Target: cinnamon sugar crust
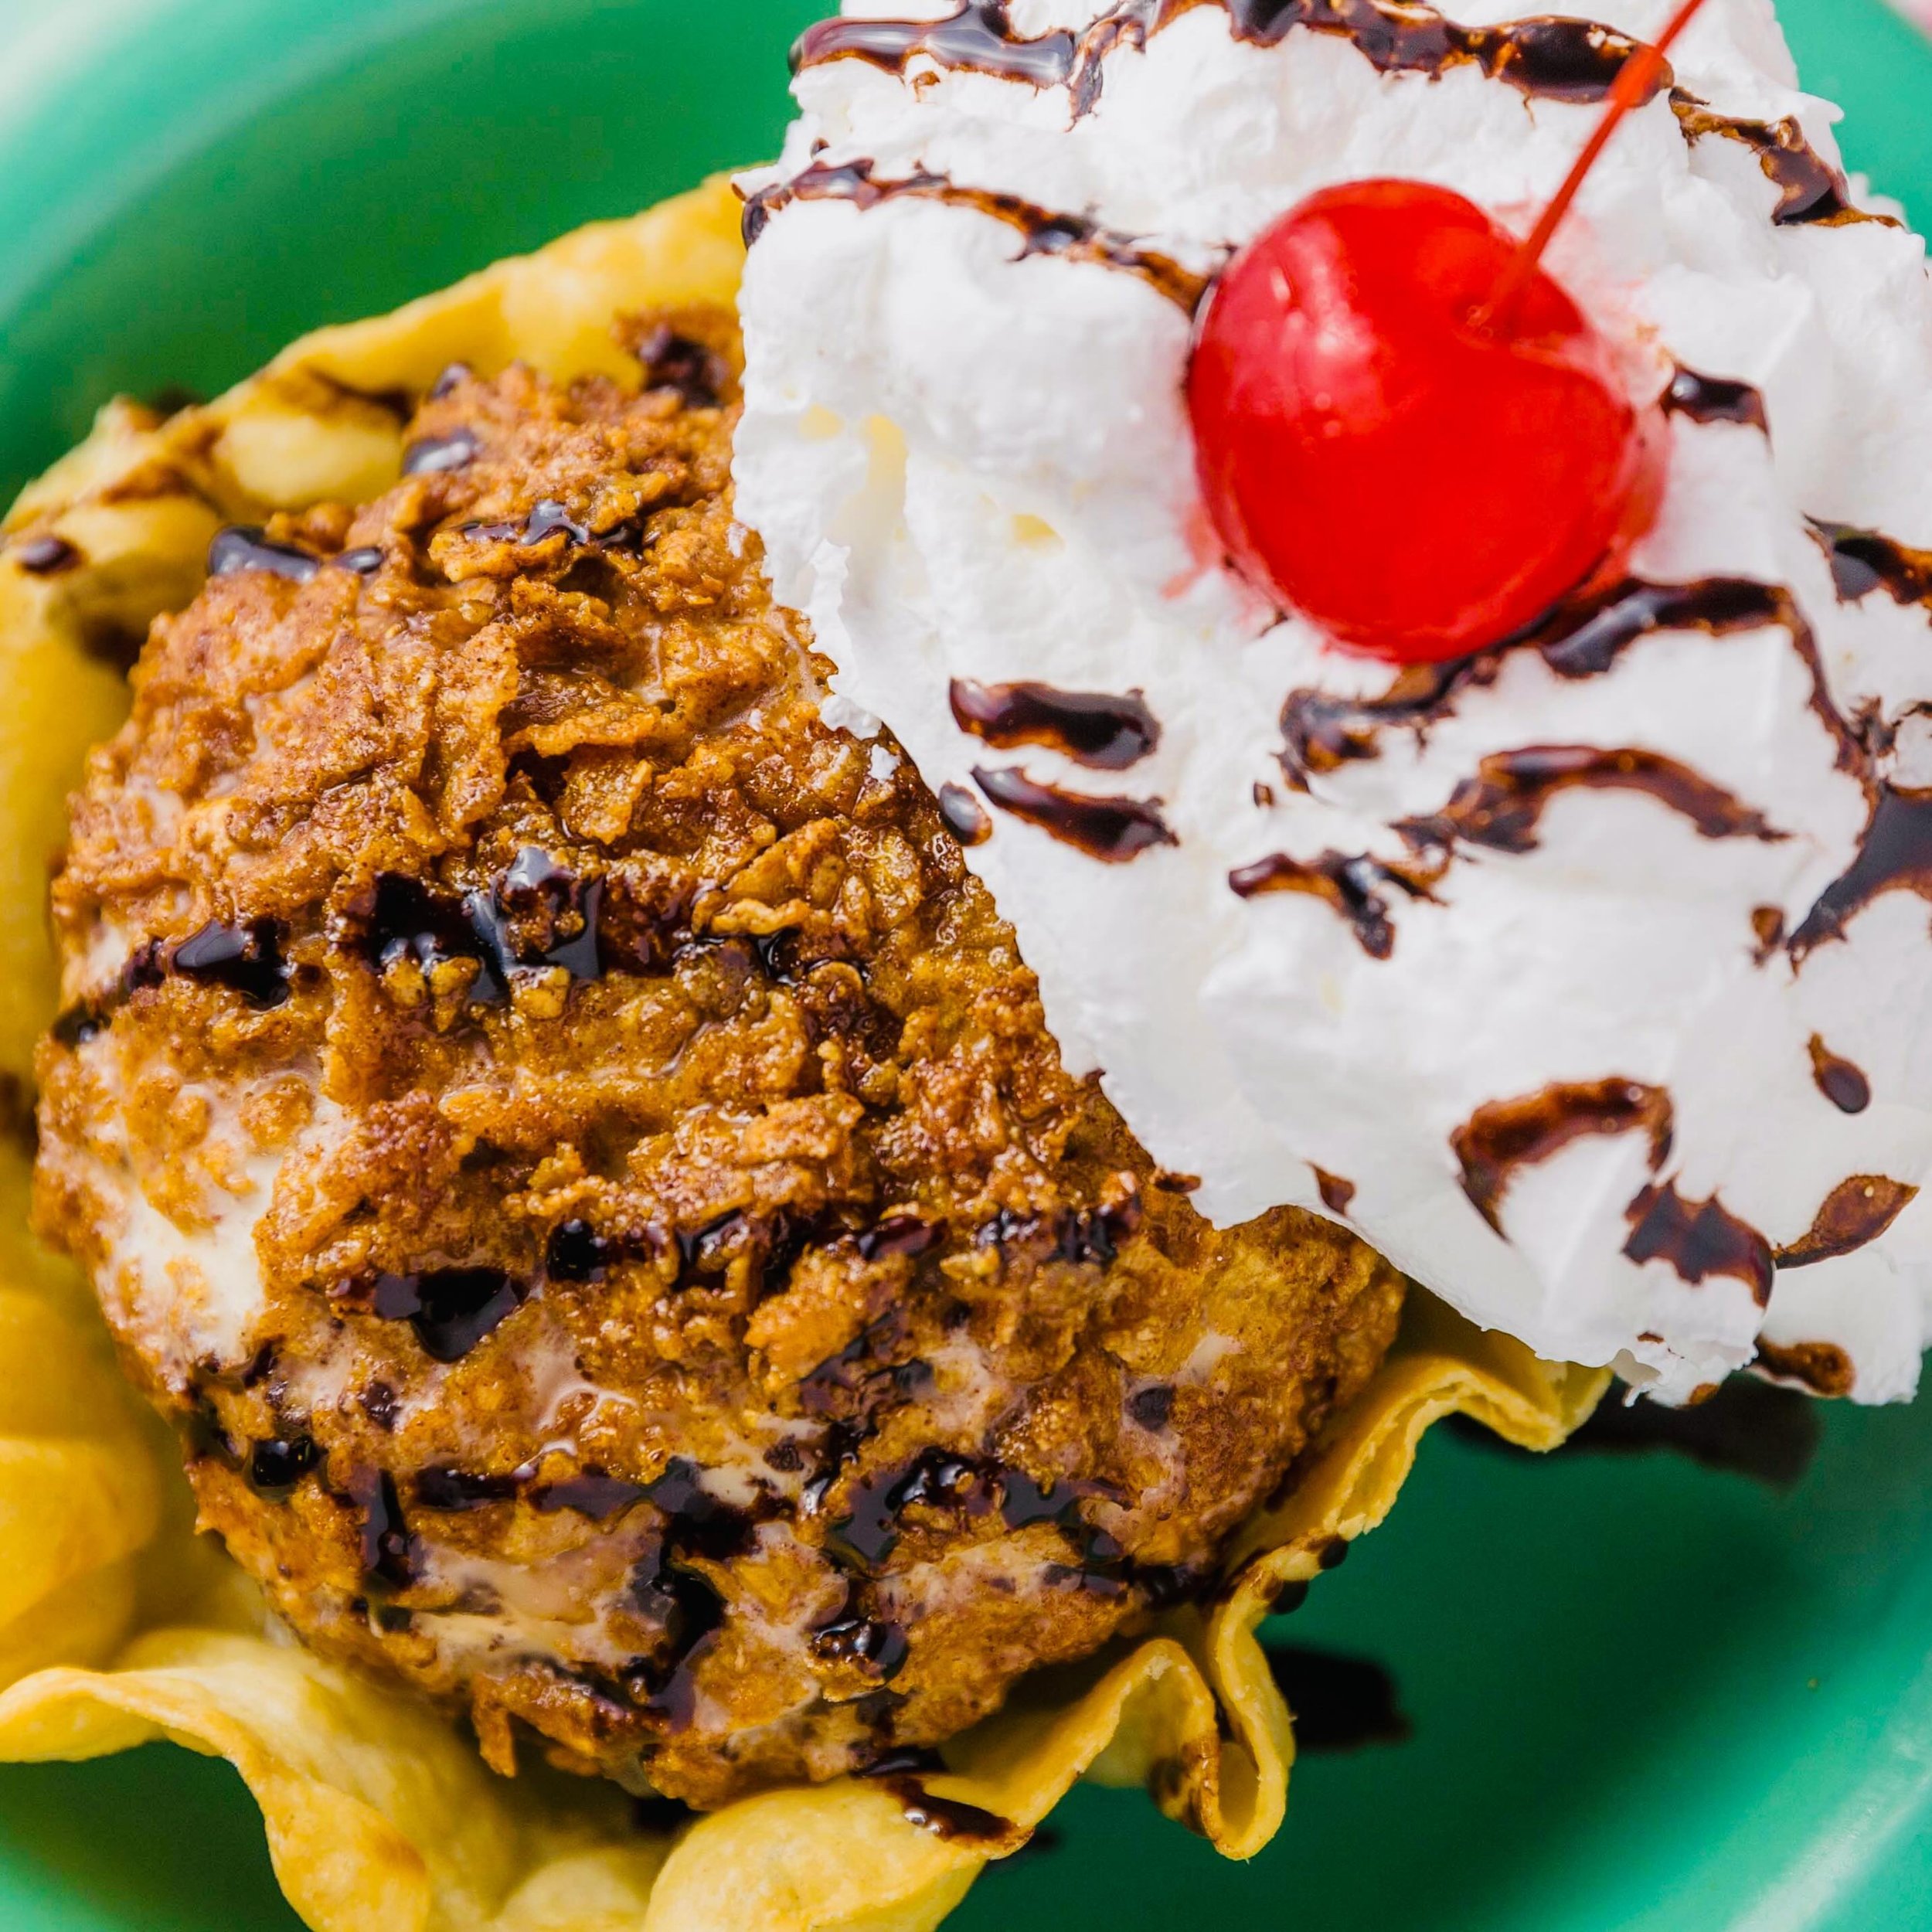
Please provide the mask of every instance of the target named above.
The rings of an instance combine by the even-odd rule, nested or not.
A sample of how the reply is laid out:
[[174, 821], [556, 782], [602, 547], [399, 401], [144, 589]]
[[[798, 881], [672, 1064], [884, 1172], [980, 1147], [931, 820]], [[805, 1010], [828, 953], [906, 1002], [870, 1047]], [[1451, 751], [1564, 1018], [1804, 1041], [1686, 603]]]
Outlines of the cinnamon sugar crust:
[[90, 1268], [131, 1373], [180, 1429], [202, 1516], [305, 1641], [469, 1711], [492, 1764], [513, 1770], [519, 1747], [699, 1805], [942, 1742], [996, 1707], [1024, 1672], [1080, 1657], [1216, 1581], [1216, 1551], [1369, 1376], [1394, 1335], [1401, 1283], [1344, 1230], [1291, 1209], [1218, 1233], [1162, 1179], [1095, 1086], [1066, 1075], [1014, 940], [906, 760], [822, 723], [819, 660], [800, 619], [773, 607], [728, 487], [739, 349], [722, 310], [635, 324], [640, 386], [452, 373], [420, 407], [403, 481], [367, 506], [324, 505], [216, 544], [216, 574], [189, 608], [158, 624], [135, 672], [132, 719], [91, 761], [53, 897], [68, 1010], [41, 1053], [39, 1223]]

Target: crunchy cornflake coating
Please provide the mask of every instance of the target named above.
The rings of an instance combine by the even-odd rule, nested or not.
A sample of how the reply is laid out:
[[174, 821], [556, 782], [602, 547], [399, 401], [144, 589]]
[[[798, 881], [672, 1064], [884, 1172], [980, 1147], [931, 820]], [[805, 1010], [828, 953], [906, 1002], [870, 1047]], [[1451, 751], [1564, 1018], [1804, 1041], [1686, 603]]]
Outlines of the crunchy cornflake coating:
[[468, 1708], [499, 1769], [532, 1733], [557, 1761], [711, 1807], [760, 1785], [830, 1776], [956, 1734], [995, 1707], [1022, 1672], [1083, 1655], [1215, 1578], [1216, 1552], [1381, 1359], [1402, 1298], [1394, 1274], [1338, 1229], [1290, 1211], [1219, 1234], [1158, 1177], [1095, 1088], [1066, 1077], [1013, 940], [903, 758], [824, 726], [809, 641], [770, 600], [728, 495], [737, 345], [722, 311], [637, 325], [648, 386], [454, 376], [410, 430], [412, 474], [377, 502], [279, 519], [148, 643], [129, 726], [92, 760], [55, 898], [67, 1012], [42, 1054], [40, 1223], [87, 1264], [143, 1387], [182, 1427], [203, 1517], [310, 1642]]

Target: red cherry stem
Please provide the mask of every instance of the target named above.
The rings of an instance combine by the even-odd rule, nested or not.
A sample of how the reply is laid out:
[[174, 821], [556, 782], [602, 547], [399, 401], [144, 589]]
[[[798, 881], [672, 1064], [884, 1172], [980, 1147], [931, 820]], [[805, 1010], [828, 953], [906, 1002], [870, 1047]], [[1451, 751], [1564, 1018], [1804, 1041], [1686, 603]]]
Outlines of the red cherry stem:
[[1568, 215], [1579, 192], [1627, 114], [1649, 100], [1665, 70], [1667, 53], [1706, 3], [1706, 0], [1686, 0], [1655, 43], [1642, 46], [1624, 65], [1611, 87], [1609, 107], [1560, 189], [1516, 254], [1486, 303], [1473, 319], [1478, 328], [1487, 328], [1503, 316], [1529, 286], [1549, 245]]

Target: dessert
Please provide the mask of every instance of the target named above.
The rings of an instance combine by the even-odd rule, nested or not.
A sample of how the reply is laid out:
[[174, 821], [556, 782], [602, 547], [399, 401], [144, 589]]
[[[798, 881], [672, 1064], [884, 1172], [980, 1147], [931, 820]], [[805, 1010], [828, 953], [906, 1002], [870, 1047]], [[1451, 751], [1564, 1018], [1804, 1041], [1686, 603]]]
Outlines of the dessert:
[[[1626, 0], [1583, 22], [1383, 4], [1060, 5], [852, 8], [801, 43], [798, 122], [779, 169], [752, 179], [740, 505], [766, 542], [778, 595], [809, 614], [848, 721], [879, 716], [976, 838], [967, 855], [1014, 926], [1070, 1067], [1097, 1073], [1130, 1128], [1218, 1226], [1285, 1199], [1336, 1216], [1470, 1318], [1681, 1402], [1746, 1366], [1871, 1402], [1910, 1395], [1928, 1333], [1923, 1187], [1932, 1157], [1915, 984], [1926, 937], [1920, 709], [1932, 513], [1919, 462], [1932, 385], [1923, 244], [1838, 171], [1822, 104], [1802, 96], [1767, 9], [1716, 0], [1651, 70], [1543, 260], [1584, 392], [1611, 376], [1640, 439], [1600, 474], [1599, 507], [1634, 506], [1633, 528], [1590, 525], [1538, 576], [1539, 500], [1572, 508], [1587, 478], [1543, 447], [1559, 386], [1516, 419], [1476, 350], [1429, 403], [1465, 469], [1392, 442], [1363, 468], [1278, 495], [1274, 576], [1238, 514], [1241, 421], [1269, 423], [1274, 269], [1328, 196], [1355, 209], [1383, 177], [1413, 211], [1420, 184], [1509, 236], [1527, 235], [1674, 5]], [[1432, 612], [1478, 536], [1491, 545], [1458, 596], [1497, 600], [1488, 631]], [[1291, 457], [1280, 441], [1252, 459], [1262, 495]], [[1345, 355], [1330, 370], [1338, 429], [1352, 408]], [[1097, 757], [1085, 719], [1119, 721]]]
[[[0, 1526], [39, 1565], [0, 1711], [0, 1756], [89, 1753], [165, 1731], [232, 1757], [261, 1798], [291, 1895], [315, 1923], [930, 1926], [1083, 1775], [1138, 1784], [1236, 1857], [1279, 1825], [1294, 1739], [1254, 1634], [1383, 1518], [1429, 1424], [1459, 1409], [1526, 1447], [1560, 1443], [1621, 1372], [1672, 1401], [1738, 1367], [1879, 1400], [1916, 1377], [1924, 1128], [1909, 1056], [1869, 1029], [1922, 940], [1915, 726], [1928, 566], [1853, 328], [1907, 369], [1924, 342], [1922, 250], [1855, 192], [1787, 97], [1763, 9], [1628, 4], [1611, 22], [1468, 20], [1391, 0], [962, 1], [900, 19], [868, 4], [800, 43], [801, 123], [778, 168], [744, 183], [747, 285], [717, 189], [291, 352], [233, 396], [165, 421], [124, 406], [7, 521], [0, 625], [62, 764], [61, 677], [119, 648], [132, 663], [132, 716], [88, 760], [53, 900], [61, 989], [39, 1056], [38, 1226], [90, 1275], [129, 1377], [179, 1431], [199, 1520], [234, 1560], [190, 1557], [131, 1419], [75, 1368], [35, 1425], [94, 1512], [65, 1540]], [[80, 1328], [48, 1301], [40, 1352], [78, 1362]], [[47, 809], [23, 782], [2, 832]]]

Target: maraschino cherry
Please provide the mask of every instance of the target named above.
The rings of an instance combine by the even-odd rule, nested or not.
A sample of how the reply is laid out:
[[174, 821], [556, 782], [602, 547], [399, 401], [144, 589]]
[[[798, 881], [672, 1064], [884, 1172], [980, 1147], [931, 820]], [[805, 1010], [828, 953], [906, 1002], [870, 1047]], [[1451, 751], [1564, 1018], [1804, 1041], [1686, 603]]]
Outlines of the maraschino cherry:
[[1545, 249], [1623, 116], [1655, 94], [1668, 49], [1704, 2], [1689, 0], [1658, 39], [1628, 60], [1613, 87], [1609, 108], [1569, 179], [1526, 242], [1454, 192], [1413, 181], [1369, 180], [1321, 191], [1282, 217], [1236, 258], [1222, 279], [1202, 325], [1189, 377], [1189, 398], [1206, 500], [1223, 540], [1245, 574], [1351, 651], [1405, 664], [1443, 661], [1478, 651], [1528, 628], [1569, 596], [1619, 573], [1659, 506], [1666, 444], [1661, 413], [1634, 404], [1610, 344], [1540, 264]]

